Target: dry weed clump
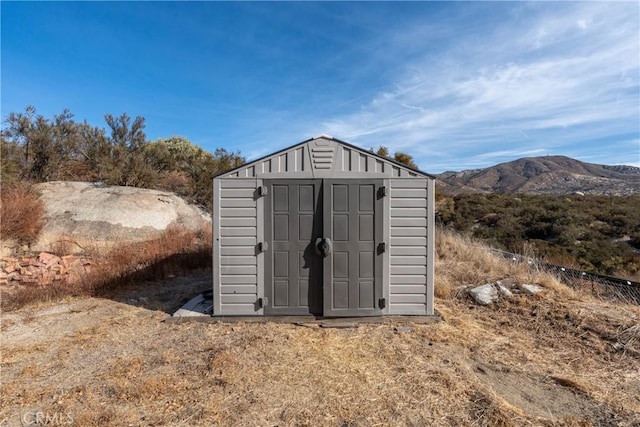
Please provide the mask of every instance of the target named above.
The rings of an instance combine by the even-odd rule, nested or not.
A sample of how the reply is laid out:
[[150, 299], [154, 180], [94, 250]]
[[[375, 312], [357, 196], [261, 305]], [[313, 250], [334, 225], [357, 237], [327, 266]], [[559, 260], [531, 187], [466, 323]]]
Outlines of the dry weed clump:
[[9, 240], [13, 240], [23, 243], [28, 243], [34, 240], [37, 236], [44, 223], [44, 206], [31, 186], [25, 183], [17, 183], [9, 186], [3, 186], [0, 190], [0, 234], [2, 239]]
[[502, 258], [490, 252], [487, 246], [477, 241], [445, 229], [439, 228], [436, 235], [436, 262], [435, 269], [436, 283], [435, 292], [437, 297], [444, 298], [450, 297], [456, 286], [468, 284], [482, 284], [495, 281], [515, 274], [523, 274], [526, 270], [525, 266], [516, 264], [508, 263]]
[[456, 288], [461, 285], [480, 285], [508, 278], [520, 284], [531, 283], [539, 284], [564, 298], [574, 298], [575, 294], [571, 289], [563, 285], [552, 275], [536, 268], [523, 259], [515, 260], [509, 260], [491, 251], [487, 245], [479, 241], [444, 228], [438, 228], [436, 235], [435, 296], [439, 298], [448, 298], [452, 297]]

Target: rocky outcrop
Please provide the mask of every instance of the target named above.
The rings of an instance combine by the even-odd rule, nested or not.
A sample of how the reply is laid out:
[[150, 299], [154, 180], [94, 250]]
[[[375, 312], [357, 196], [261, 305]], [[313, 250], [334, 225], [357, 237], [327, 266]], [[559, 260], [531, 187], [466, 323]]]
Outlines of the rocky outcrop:
[[189, 204], [173, 193], [132, 187], [107, 186], [95, 183], [58, 181], [35, 185], [45, 206], [46, 223], [37, 241], [30, 249], [35, 252], [75, 253], [98, 246], [108, 246], [114, 243], [142, 241], [153, 239], [169, 227], [178, 226], [193, 230], [197, 230], [210, 227], [210, 216], [199, 208]]
[[50, 253], [43, 252], [35, 257], [3, 257], [0, 261], [0, 285], [38, 285], [43, 286], [50, 285], [57, 282], [73, 283], [79, 280], [82, 275], [90, 272], [94, 262], [87, 258], [73, 255], [69, 255], [60, 257]]

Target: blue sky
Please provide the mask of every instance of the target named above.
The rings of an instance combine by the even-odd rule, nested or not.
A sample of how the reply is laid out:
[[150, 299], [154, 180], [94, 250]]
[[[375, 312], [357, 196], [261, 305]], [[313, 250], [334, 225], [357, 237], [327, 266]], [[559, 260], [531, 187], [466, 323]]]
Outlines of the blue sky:
[[239, 151], [250, 160], [320, 134], [327, 134], [368, 149], [382, 145], [412, 154], [420, 168], [430, 173], [484, 167], [522, 157], [561, 154], [592, 163], [640, 165], [640, 8], [637, 2], [494, 2], [395, 2], [391, 3], [299, 2], [1, 2], [1, 117], [31, 105], [48, 118], [68, 107], [78, 120], [105, 127], [104, 113], [145, 116], [148, 140], [180, 134], [210, 152], [219, 147]]

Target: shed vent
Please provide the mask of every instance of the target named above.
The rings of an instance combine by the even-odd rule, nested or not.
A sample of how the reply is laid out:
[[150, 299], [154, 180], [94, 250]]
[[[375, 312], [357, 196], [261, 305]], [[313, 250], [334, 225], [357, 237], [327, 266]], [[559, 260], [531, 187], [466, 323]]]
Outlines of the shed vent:
[[320, 139], [315, 141], [315, 146], [311, 147], [312, 157], [312, 161], [314, 169], [332, 169], [333, 164], [334, 152], [334, 147], [328, 142], [330, 141]]

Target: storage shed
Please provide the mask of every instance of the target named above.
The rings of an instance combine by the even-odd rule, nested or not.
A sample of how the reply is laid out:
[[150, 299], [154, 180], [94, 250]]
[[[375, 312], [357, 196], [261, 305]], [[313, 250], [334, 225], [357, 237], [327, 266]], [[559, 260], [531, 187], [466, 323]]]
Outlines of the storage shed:
[[434, 177], [331, 137], [323, 135], [300, 143], [217, 176], [213, 180], [213, 316], [232, 316], [312, 315], [326, 317], [397, 315], [432, 315], [434, 280]]

